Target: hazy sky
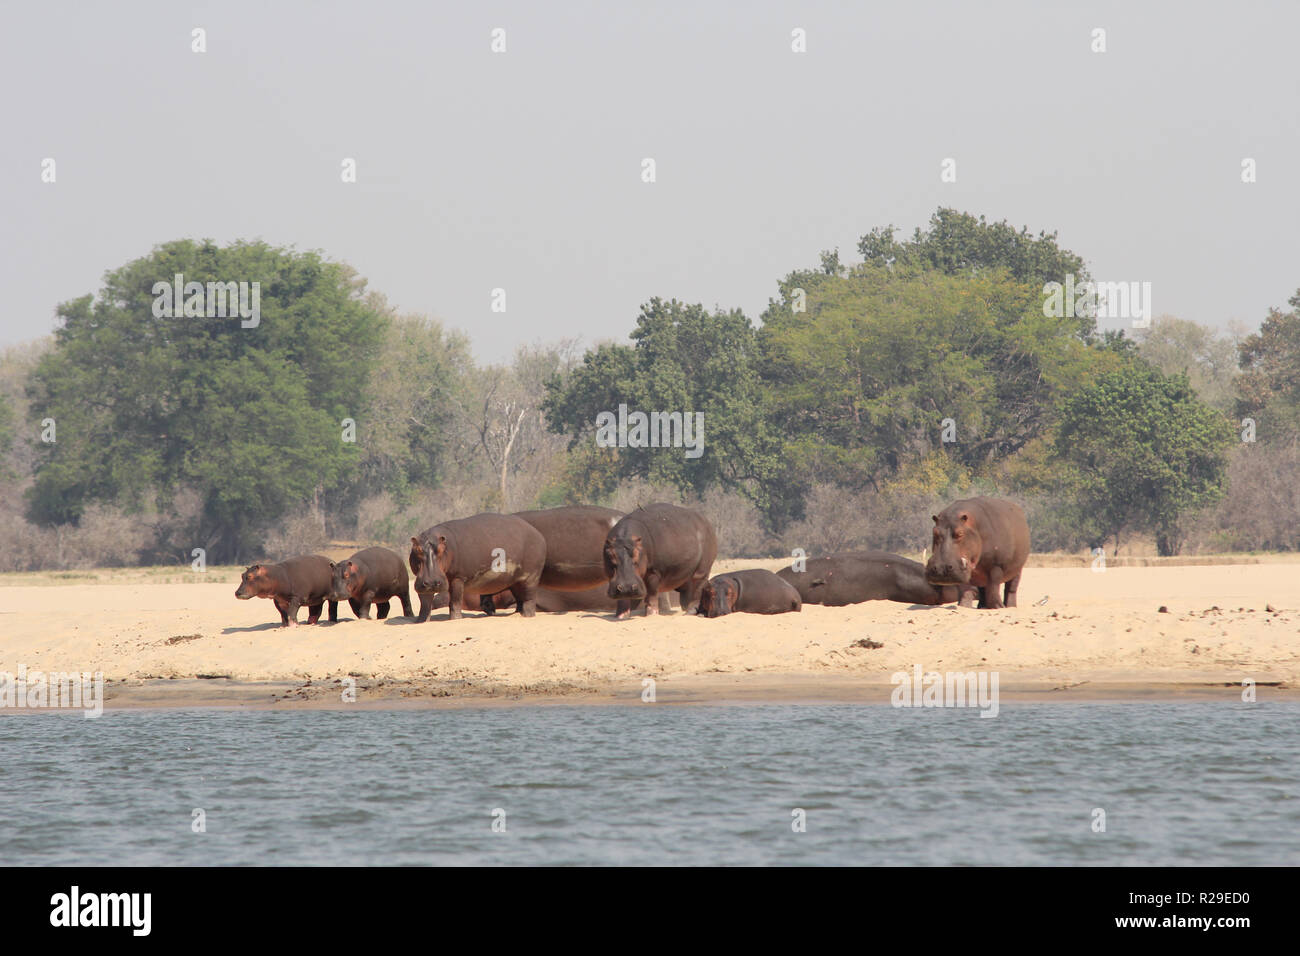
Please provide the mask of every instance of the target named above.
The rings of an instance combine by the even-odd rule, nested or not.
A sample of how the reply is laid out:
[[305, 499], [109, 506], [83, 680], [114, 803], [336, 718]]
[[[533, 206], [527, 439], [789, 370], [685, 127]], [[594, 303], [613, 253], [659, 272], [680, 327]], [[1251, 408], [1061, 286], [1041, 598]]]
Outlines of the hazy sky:
[[[349, 261], [400, 309], [430, 314], [470, 334], [480, 360], [503, 360], [521, 340], [625, 338], [640, 303], [655, 295], [742, 309], [755, 320], [782, 276], [835, 246], [852, 262], [860, 234], [891, 222], [907, 234], [943, 205], [1058, 233], [1101, 280], [1151, 281], [1154, 309], [1221, 326], [1234, 317], [1253, 326], [1300, 287], [1300, 138], [1299, 3], [803, 3], [414, 3], [70, 3], [3, 0], [0, 4], [0, 220], [4, 233], [0, 346], [49, 333], [58, 302], [98, 290], [102, 275], [172, 238], [263, 239]], [[339, 181], [344, 156], [357, 159], [359, 183]], [[508, 312], [490, 312], [492, 288], [506, 288]], [[943, 158], [957, 159], [957, 183], [939, 181]], [[1257, 160], [1257, 183], [1241, 183], [1242, 158]], [[206, 29], [207, 53], [191, 53], [192, 28]], [[507, 53], [490, 52], [492, 28], [505, 28]], [[43, 158], [57, 160], [57, 183], [40, 182]], [[641, 182], [642, 158], [656, 159], [657, 183]], [[1107, 53], [1091, 52], [1093, 27], [1106, 29]], [[807, 53], [790, 51], [794, 28], [807, 30]]]

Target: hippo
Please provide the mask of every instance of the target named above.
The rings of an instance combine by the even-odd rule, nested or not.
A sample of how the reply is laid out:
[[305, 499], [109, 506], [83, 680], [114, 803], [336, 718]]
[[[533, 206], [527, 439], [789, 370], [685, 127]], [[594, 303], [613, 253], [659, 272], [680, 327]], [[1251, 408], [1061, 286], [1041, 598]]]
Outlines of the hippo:
[[803, 570], [797, 571], [788, 566], [777, 571], [777, 576], [794, 587], [806, 605], [841, 606], [873, 600], [887, 600], [915, 604], [934, 605], [956, 601], [958, 596], [956, 587], [940, 588], [927, 582], [924, 565], [899, 555], [881, 551], [841, 553], [805, 560]]
[[[955, 502], [933, 517], [933, 553], [926, 565], [926, 579], [934, 585], [958, 587], [961, 606], [974, 607], [977, 595], [980, 608], [1015, 607], [1017, 590], [1022, 570], [1029, 554], [1030, 541], [1028, 524], [1023, 510], [1017, 503], [1003, 499], [978, 497]], [[1000, 592], [1005, 587], [1005, 600]]]
[[709, 521], [695, 511], [664, 503], [656, 503], [638, 509], [620, 519], [607, 535], [604, 546], [604, 564], [610, 598], [630, 601], [630, 608], [616, 611], [617, 619], [627, 618], [639, 602], [644, 601], [646, 616], [656, 613], [660, 591], [677, 590], [683, 612], [693, 613], [697, 610], [700, 590], [706, 581], [717, 552], [716, 535]]
[[378, 619], [384, 620], [389, 612], [391, 598], [395, 596], [400, 599], [405, 617], [414, 617], [409, 591], [409, 581], [406, 566], [398, 554], [386, 548], [372, 547], [357, 552], [345, 561], [330, 565], [333, 570], [331, 599], [338, 601], [347, 600], [358, 619], [369, 619], [371, 603], [375, 603]]
[[308, 625], [317, 624], [325, 601], [329, 600], [329, 621], [337, 621], [337, 601], [331, 597], [333, 581], [329, 559], [319, 555], [308, 555], [292, 558], [278, 564], [255, 564], [244, 571], [235, 595], [238, 599], [247, 600], [257, 597], [272, 599], [281, 616], [283, 627], [297, 627], [297, 611], [303, 604], [309, 607]]
[[789, 583], [770, 571], [759, 569], [752, 569], [724, 573], [713, 577], [702, 589], [699, 604], [699, 613], [714, 618], [734, 612], [773, 614], [801, 610], [802, 600], [798, 591]]
[[428, 620], [434, 595], [447, 592], [450, 620], [462, 619], [465, 600], [477, 601], [481, 595], [510, 590], [520, 605], [522, 616], [531, 617], [535, 614], [536, 592], [546, 560], [546, 541], [538, 530], [527, 522], [512, 515], [485, 513], [466, 518], [448, 521], [430, 528], [411, 540], [410, 565], [420, 603], [419, 622]]
[[546, 561], [539, 587], [552, 591], [581, 591], [607, 584], [602, 554], [606, 536], [623, 516], [623, 512], [596, 506], [571, 506], [540, 510], [516, 512], [514, 516], [526, 521], [540, 532], [546, 541]]

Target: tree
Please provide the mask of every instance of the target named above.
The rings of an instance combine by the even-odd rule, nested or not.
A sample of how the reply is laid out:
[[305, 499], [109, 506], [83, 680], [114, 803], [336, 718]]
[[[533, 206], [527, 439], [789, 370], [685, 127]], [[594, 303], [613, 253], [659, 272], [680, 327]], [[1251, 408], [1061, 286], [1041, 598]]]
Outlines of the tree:
[[551, 380], [543, 407], [551, 429], [570, 436], [569, 449], [595, 441], [597, 416], [604, 411], [617, 416], [621, 404], [630, 412], [703, 414], [704, 434], [702, 454], [688, 458], [685, 447], [599, 448], [597, 454], [615, 464], [606, 471], [589, 461], [582, 472], [591, 478], [603, 473], [615, 479], [639, 478], [700, 493], [715, 484], [759, 496], [765, 479], [779, 464], [775, 456], [776, 445], [762, 413], [762, 397], [756, 362], [756, 339], [751, 322], [738, 310], [727, 312], [655, 297], [642, 307], [632, 334], [633, 346], [606, 344], [588, 352], [571, 374]]
[[[33, 414], [56, 419], [57, 443], [43, 447], [29, 499], [29, 514], [43, 524], [76, 522], [90, 501], [118, 502], [137, 508], [152, 494], [164, 503], [185, 488], [197, 490], [203, 502], [203, 541], [211, 561], [236, 559], [256, 543], [253, 535], [298, 502], [318, 500], [323, 490], [340, 482], [359, 457], [355, 445], [342, 441], [341, 420], [359, 415], [370, 363], [384, 331], [387, 316], [365, 301], [364, 284], [348, 267], [308, 254], [243, 241], [223, 248], [209, 241], [182, 240], [161, 245], [150, 254], [107, 274], [98, 297], [88, 295], [60, 306], [54, 348], [40, 359], [28, 388]], [[156, 283], [171, 283], [175, 275], [199, 283], [258, 282], [261, 321], [247, 328], [240, 318], [156, 315]]]
[[1185, 517], [1223, 497], [1228, 451], [1235, 433], [1227, 417], [1199, 400], [1184, 374], [1169, 377], [1140, 359], [1101, 374], [1095, 383], [1078, 391], [1065, 402], [1056, 441], [1056, 453], [1077, 470], [1081, 513], [1092, 517], [1100, 535], [1114, 538], [1117, 550], [1122, 532], [1154, 531], [1160, 555], [1178, 554], [1184, 535], [1182, 524]]
[[1149, 328], [1137, 333], [1138, 351], [1142, 358], [1168, 375], [1184, 372], [1200, 398], [1211, 406], [1224, 411], [1232, 410], [1235, 399], [1235, 380], [1237, 376], [1237, 350], [1233, 341], [1213, 328], [1169, 315], [1156, 317]]
[[[1000, 268], [973, 275], [953, 275], [933, 269], [868, 261], [843, 276], [795, 274], [782, 283], [782, 299], [769, 305], [759, 337], [767, 405], [777, 432], [784, 436], [785, 498], [797, 499], [817, 481], [877, 488], [900, 469], [934, 452], [945, 452], [967, 469], [979, 473], [1049, 431], [1062, 396], [1117, 356], [1084, 345], [1074, 319], [1044, 316], [1041, 290], [1022, 283]], [[806, 282], [806, 312], [793, 309], [795, 282]]]
[[1238, 390], [1237, 415], [1256, 419], [1260, 441], [1292, 443], [1300, 437], [1300, 290], [1288, 300], [1292, 311], [1286, 312], [1272, 308], [1258, 331], [1244, 338], [1239, 345], [1239, 363], [1242, 371], [1237, 381]]
[[[1041, 232], [1033, 237], [1025, 226], [1018, 232], [1006, 222], [988, 223], [983, 215], [978, 217], [949, 208], [940, 208], [932, 216], [927, 230], [916, 229], [911, 240], [901, 241], [894, 239], [895, 227], [875, 228], [861, 238], [858, 248], [866, 264], [909, 265], [953, 275], [974, 275], [987, 270], [1004, 269], [1017, 281], [1038, 288], [1050, 282], [1064, 282], [1067, 275], [1073, 275], [1078, 283], [1089, 277], [1081, 256], [1057, 246], [1056, 233]], [[1090, 338], [1095, 328], [1095, 320], [1085, 317], [1076, 320], [1081, 337]]]

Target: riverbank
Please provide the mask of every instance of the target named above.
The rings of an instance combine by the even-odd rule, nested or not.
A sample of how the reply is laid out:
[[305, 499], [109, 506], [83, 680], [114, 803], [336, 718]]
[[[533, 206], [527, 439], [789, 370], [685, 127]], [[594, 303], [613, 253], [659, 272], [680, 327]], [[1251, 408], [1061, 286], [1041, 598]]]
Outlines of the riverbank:
[[[474, 613], [451, 623], [444, 609], [423, 625], [402, 617], [358, 622], [342, 604], [339, 623], [283, 629], [270, 601], [238, 601], [232, 596], [238, 572], [215, 570], [206, 577], [170, 570], [165, 584], [137, 570], [122, 580], [59, 584], [10, 583], [0, 589], [0, 671], [99, 672], [105, 676], [107, 707], [453, 706], [526, 702], [603, 703], [640, 702], [645, 680], [651, 679], [660, 702], [785, 701], [889, 701], [892, 673], [913, 671], [997, 671], [1003, 698], [1074, 699], [1204, 695], [1239, 700], [1242, 680], [1253, 680], [1264, 695], [1293, 695], [1300, 684], [1300, 601], [1296, 600], [1295, 564], [1272, 562], [1221, 566], [1027, 569], [1017, 608], [997, 611], [873, 602], [841, 608], [809, 607], [797, 615], [736, 615], [710, 620], [678, 614], [619, 622], [598, 614], [537, 615], [534, 619]], [[355, 683], [357, 704], [343, 703], [342, 692]]]

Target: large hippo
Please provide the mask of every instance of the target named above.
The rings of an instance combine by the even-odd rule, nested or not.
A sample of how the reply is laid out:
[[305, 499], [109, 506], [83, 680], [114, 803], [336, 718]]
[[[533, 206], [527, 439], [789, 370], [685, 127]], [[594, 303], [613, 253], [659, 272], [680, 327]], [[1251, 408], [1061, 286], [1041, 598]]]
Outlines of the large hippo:
[[697, 608], [700, 589], [707, 580], [717, 549], [715, 532], [708, 520], [694, 511], [665, 503], [656, 503], [638, 509], [622, 518], [607, 535], [604, 545], [604, 563], [610, 598], [631, 601], [631, 608], [617, 612], [619, 619], [628, 617], [639, 601], [644, 601], [646, 616], [656, 613], [659, 592], [677, 589], [682, 610], [692, 614]]
[[789, 583], [769, 570], [751, 569], [723, 573], [712, 578], [702, 589], [699, 604], [699, 613], [713, 618], [735, 612], [771, 614], [802, 610], [802, 600], [798, 591]]
[[552, 591], [581, 591], [607, 584], [603, 558], [603, 549], [606, 536], [623, 516], [622, 512], [598, 506], [570, 506], [549, 509], [517, 512], [515, 516], [529, 523], [541, 533], [546, 542], [546, 561], [539, 587]]
[[475, 603], [481, 595], [510, 590], [519, 603], [523, 615], [530, 618], [535, 612], [536, 590], [546, 561], [546, 540], [530, 523], [512, 515], [484, 513], [467, 518], [448, 521], [430, 528], [411, 540], [410, 565], [420, 603], [419, 621], [427, 621], [435, 594], [448, 593], [450, 619], [461, 619], [466, 598]]
[[409, 594], [409, 581], [406, 566], [398, 554], [386, 548], [372, 547], [357, 552], [345, 561], [331, 565], [333, 576], [331, 599], [337, 601], [347, 600], [357, 618], [368, 619], [372, 602], [376, 605], [378, 619], [385, 619], [389, 613], [391, 597], [399, 597], [405, 617], [414, 617]]
[[777, 571], [777, 576], [794, 586], [805, 605], [841, 606], [873, 600], [887, 600], [915, 604], [936, 605], [957, 600], [957, 588], [940, 588], [927, 581], [925, 567], [920, 563], [896, 554], [880, 551], [838, 553], [824, 557], [805, 559], [799, 572], [788, 566]]
[[[968, 607], [973, 606], [978, 595], [980, 608], [1015, 607], [1017, 590], [1022, 570], [1029, 554], [1030, 542], [1028, 525], [1023, 509], [1016, 503], [1002, 499], [979, 497], [956, 501], [933, 518], [933, 553], [926, 565], [926, 577], [933, 585], [956, 586], [960, 593], [960, 605]], [[1000, 592], [1005, 587], [1005, 600]]]
[[337, 601], [331, 598], [333, 580], [330, 560], [317, 554], [292, 558], [278, 564], [255, 564], [244, 571], [235, 595], [238, 599], [247, 600], [256, 597], [272, 599], [281, 616], [283, 626], [292, 627], [297, 625], [297, 611], [305, 604], [309, 609], [308, 624], [317, 624], [325, 601], [329, 598], [329, 621], [337, 622]]

